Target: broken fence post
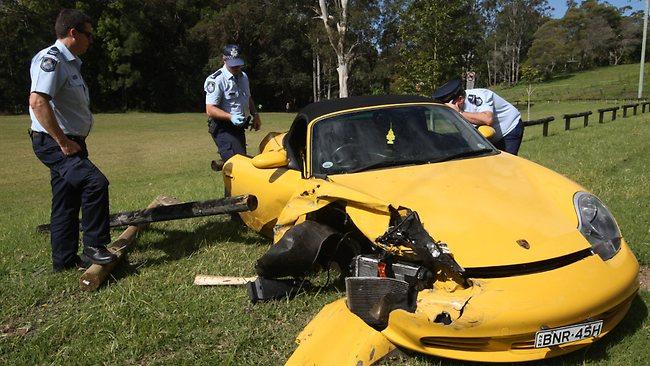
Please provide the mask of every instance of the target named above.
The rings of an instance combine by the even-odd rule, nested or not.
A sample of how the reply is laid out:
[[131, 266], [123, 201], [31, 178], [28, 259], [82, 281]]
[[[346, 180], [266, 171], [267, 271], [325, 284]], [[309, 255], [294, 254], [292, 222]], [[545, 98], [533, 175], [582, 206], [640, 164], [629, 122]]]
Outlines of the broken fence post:
[[[131, 248], [138, 231], [145, 228], [147, 224], [133, 225], [126, 228], [124, 231], [108, 248], [111, 252], [117, 256], [116, 260], [108, 264], [104, 265], [92, 264], [79, 279], [80, 288], [85, 291], [93, 291], [100, 287], [112, 271], [123, 259]], [[181, 203], [178, 199], [160, 195], [148, 206], [148, 210], [156, 207], [173, 205]]]
[[[241, 196], [228, 197], [210, 200], [181, 203], [159, 206], [142, 210], [118, 212], [110, 215], [110, 227], [118, 227], [164, 221], [183, 219], [197, 217], [241, 212], [254, 210], [257, 206], [257, 198], [253, 195], [239, 195]], [[50, 228], [50, 224], [46, 224], [37, 226], [37, 231], [42, 232], [47, 232]]]

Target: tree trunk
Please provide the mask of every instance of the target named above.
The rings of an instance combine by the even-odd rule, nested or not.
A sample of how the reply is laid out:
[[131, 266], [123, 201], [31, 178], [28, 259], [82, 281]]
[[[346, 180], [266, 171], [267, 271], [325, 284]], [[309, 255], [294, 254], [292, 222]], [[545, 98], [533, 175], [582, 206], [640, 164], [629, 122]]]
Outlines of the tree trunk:
[[312, 80], [313, 102], [319, 101], [317, 99], [317, 69], [316, 52], [312, 53]]
[[317, 83], [317, 101], [321, 100], [322, 91], [321, 84], [321, 76], [322, 72], [321, 71], [321, 67], [320, 54], [316, 53], [316, 63]]
[[336, 7], [340, 11], [339, 20], [336, 24], [336, 28], [337, 34], [335, 35], [334, 31], [328, 22], [330, 18], [325, 0], [319, 0], [319, 6], [320, 12], [317, 11], [318, 16], [322, 21], [324, 25], [328, 39], [337, 56], [337, 70], [339, 78], [339, 96], [343, 98], [348, 96], [347, 81], [349, 74], [351, 60], [353, 59], [353, 50], [355, 45], [348, 48], [346, 44], [348, 5], [348, 0], [340, 0]]
[[337, 70], [339, 82], [339, 97], [344, 98], [348, 97], [348, 89], [347, 85], [348, 77], [348, 72], [349, 70], [347, 62], [343, 56], [339, 56], [337, 59], [338, 63]]

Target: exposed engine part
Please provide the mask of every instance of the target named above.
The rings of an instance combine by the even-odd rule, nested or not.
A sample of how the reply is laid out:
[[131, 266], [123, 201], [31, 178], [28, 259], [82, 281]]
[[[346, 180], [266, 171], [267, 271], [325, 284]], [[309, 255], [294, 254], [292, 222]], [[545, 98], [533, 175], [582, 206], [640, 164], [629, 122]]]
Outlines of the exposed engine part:
[[463, 275], [465, 271], [455, 260], [444, 243], [435, 241], [424, 228], [417, 213], [409, 209], [400, 208], [406, 210], [406, 214], [402, 216], [397, 209], [391, 208], [391, 225], [384, 235], [376, 239], [378, 242], [385, 245], [401, 245], [413, 249], [425, 267], [429, 269], [435, 273], [440, 271], [449, 278], [465, 286], [467, 282]]
[[392, 278], [407, 282], [407, 283], [418, 291], [432, 287], [435, 280], [435, 275], [427, 268], [409, 263], [396, 261], [382, 261], [381, 255], [359, 255], [354, 258], [353, 263], [353, 272], [356, 277], [374, 277], [378, 276], [380, 262], [386, 265], [386, 276]]
[[378, 329], [382, 329], [386, 327], [388, 322], [388, 318], [391, 311], [398, 309], [402, 309], [410, 312], [414, 312], [417, 305], [416, 303], [417, 293], [407, 282], [391, 278], [369, 277], [347, 277], [346, 284], [347, 305], [351, 312], [357, 315], [368, 324]]
[[247, 289], [250, 300], [254, 304], [259, 301], [265, 301], [284, 298], [291, 298], [297, 294], [299, 290], [311, 287], [311, 283], [307, 280], [289, 279], [284, 279], [280, 280], [257, 277], [255, 281], [247, 283]]

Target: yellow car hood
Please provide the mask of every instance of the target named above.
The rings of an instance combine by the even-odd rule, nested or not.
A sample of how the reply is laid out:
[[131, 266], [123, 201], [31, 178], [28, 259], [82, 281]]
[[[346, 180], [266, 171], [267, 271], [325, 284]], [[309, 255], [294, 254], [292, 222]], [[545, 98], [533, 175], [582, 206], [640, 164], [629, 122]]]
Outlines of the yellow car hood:
[[467, 267], [499, 266], [526, 263], [557, 257], [589, 248], [589, 244], [577, 229], [578, 222], [573, 204], [573, 193], [584, 189], [579, 185], [552, 171], [519, 157], [502, 153], [497, 155], [431, 164], [418, 165], [330, 176], [332, 182], [417, 211], [425, 227], [434, 239], [446, 242], [459, 265]]

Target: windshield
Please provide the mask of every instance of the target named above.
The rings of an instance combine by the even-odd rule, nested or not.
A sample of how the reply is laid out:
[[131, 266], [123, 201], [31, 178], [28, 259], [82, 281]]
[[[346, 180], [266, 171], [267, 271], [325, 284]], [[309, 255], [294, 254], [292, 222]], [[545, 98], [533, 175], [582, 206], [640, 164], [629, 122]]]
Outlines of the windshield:
[[497, 153], [493, 146], [467, 122], [447, 107], [430, 105], [384, 108], [346, 114], [322, 120], [314, 125], [312, 145], [312, 169], [314, 174], [330, 174], [351, 173], [375, 168], [429, 163]]

